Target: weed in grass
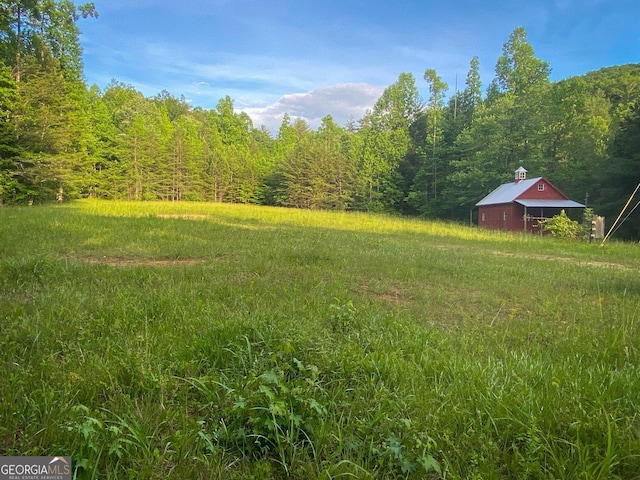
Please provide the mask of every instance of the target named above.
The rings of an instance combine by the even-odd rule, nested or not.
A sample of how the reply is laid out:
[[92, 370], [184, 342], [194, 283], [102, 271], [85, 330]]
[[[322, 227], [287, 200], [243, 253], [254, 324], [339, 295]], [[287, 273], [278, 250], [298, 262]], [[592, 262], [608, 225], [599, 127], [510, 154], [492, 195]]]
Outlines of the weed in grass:
[[355, 328], [357, 328], [357, 310], [354, 306], [352, 300], [345, 303], [340, 303], [336, 299], [336, 303], [332, 303], [330, 306], [331, 311], [330, 322], [331, 331], [340, 337], [348, 337]]
[[274, 459], [288, 475], [298, 461], [305, 462], [307, 457], [315, 458], [314, 436], [327, 415], [327, 410], [323, 401], [324, 392], [319, 380], [319, 371], [316, 366], [305, 364], [294, 356], [295, 349], [291, 343], [285, 343], [275, 352], [269, 354], [264, 366], [265, 371], [250, 371], [247, 379], [238, 390], [223, 385], [233, 399], [232, 407], [220, 421], [216, 429], [204, 438], [210, 439], [208, 443], [211, 447], [216, 444], [231, 448], [243, 456], [249, 455], [256, 458]]
[[415, 473], [424, 474], [435, 473], [441, 475], [442, 471], [439, 463], [432, 454], [437, 450], [437, 445], [434, 439], [422, 432], [417, 433], [413, 431], [411, 419], [407, 418], [400, 418], [392, 429], [392, 434], [388, 436], [379, 444], [372, 443], [370, 453], [384, 470], [399, 471], [403, 476]]

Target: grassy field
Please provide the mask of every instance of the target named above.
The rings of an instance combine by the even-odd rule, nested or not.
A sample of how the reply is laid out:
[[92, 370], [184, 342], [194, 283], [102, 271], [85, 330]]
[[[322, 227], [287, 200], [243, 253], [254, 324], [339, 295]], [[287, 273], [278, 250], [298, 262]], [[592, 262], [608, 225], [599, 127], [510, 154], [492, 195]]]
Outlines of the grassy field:
[[77, 202], [69, 204], [0, 210], [0, 455], [71, 455], [77, 478], [214, 478], [218, 479], [315, 478], [581, 479], [640, 478], [640, 246], [633, 244], [586, 245], [538, 237], [484, 231], [448, 224], [353, 213], [335, 213], [220, 204]]

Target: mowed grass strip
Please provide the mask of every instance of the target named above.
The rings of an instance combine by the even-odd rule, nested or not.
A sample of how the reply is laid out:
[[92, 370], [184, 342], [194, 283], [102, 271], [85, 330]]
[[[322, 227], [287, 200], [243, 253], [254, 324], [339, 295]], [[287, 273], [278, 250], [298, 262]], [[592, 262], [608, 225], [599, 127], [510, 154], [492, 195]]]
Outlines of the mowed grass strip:
[[538, 237], [485, 231], [451, 224], [356, 213], [331, 213], [240, 205], [79, 201], [70, 204], [25, 208], [0, 208], [0, 378], [0, 455], [72, 455], [77, 478], [635, 478], [640, 470], [640, 380], [639, 375], [640, 255], [636, 244], [613, 243], [604, 246], [566, 243]]

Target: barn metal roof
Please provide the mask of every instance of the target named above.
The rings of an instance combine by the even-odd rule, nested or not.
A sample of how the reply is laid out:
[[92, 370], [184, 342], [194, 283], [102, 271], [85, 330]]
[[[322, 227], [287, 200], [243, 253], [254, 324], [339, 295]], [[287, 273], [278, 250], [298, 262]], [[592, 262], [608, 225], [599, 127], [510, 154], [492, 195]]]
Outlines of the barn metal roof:
[[529, 207], [536, 208], [584, 208], [584, 205], [574, 201], [570, 200], [550, 200], [528, 199], [523, 199], [519, 200], [515, 200], [515, 202], [529, 208]]
[[536, 177], [538, 178], [527, 179], [517, 182], [513, 182], [501, 185], [492, 192], [477, 203], [476, 206], [491, 205], [498, 204], [511, 203], [519, 196], [542, 179], [542, 177]]

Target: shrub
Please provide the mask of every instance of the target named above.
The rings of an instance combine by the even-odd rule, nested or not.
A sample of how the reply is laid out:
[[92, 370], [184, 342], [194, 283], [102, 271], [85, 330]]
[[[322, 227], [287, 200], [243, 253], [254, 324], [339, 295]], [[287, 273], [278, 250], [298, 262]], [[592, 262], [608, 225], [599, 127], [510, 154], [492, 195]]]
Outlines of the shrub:
[[577, 222], [570, 219], [563, 209], [560, 214], [550, 219], [544, 220], [540, 222], [543, 226], [543, 230], [550, 233], [554, 237], [569, 240], [577, 240], [583, 235], [583, 227]]

